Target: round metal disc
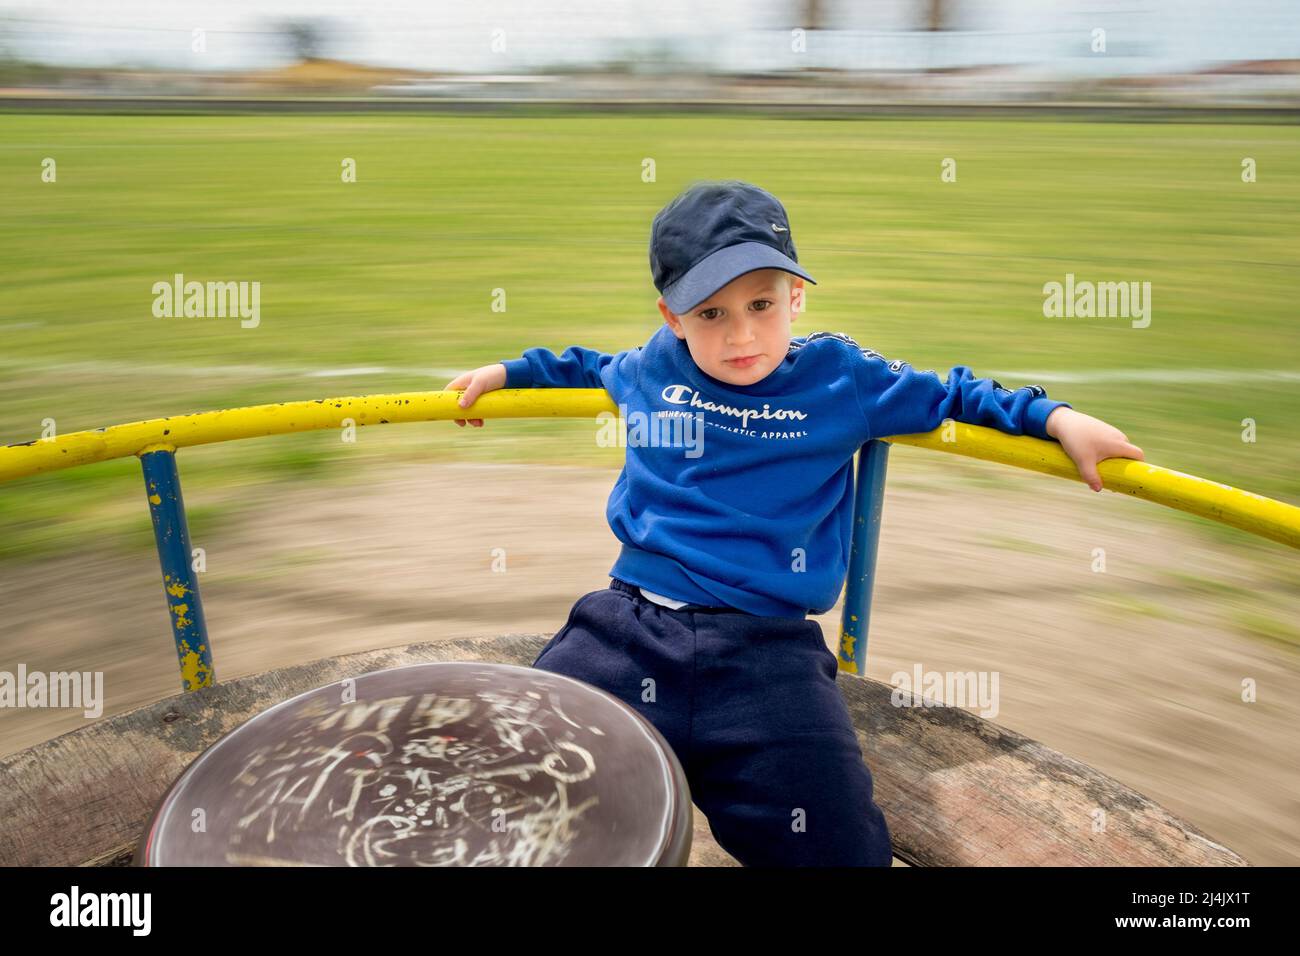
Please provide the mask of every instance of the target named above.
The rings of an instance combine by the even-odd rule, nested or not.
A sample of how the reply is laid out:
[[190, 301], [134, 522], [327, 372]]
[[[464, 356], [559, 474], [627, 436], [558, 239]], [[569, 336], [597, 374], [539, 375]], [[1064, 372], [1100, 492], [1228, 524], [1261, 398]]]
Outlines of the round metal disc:
[[526, 667], [486, 662], [439, 662], [378, 671], [315, 689], [272, 707], [225, 735], [193, 761], [164, 797], [142, 837], [136, 861], [140, 865], [354, 865], [358, 866], [599, 865], [684, 865], [690, 848], [691, 800], [680, 764], [659, 732], [636, 711], [600, 689], [568, 677]]

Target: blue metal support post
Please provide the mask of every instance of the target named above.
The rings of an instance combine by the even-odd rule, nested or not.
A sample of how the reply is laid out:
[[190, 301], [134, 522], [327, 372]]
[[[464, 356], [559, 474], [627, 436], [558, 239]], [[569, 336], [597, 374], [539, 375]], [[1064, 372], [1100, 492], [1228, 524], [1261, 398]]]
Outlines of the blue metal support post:
[[840, 669], [860, 676], [865, 674], [870, 610], [877, 557], [889, 447], [888, 443], [880, 440], [870, 440], [859, 450], [854, 509], [854, 520], [838, 657]]
[[196, 575], [191, 566], [191, 545], [173, 447], [154, 445], [140, 452], [154, 532], [162, 570], [164, 587], [180, 664], [183, 690], [190, 691], [211, 685], [214, 679], [213, 665]]

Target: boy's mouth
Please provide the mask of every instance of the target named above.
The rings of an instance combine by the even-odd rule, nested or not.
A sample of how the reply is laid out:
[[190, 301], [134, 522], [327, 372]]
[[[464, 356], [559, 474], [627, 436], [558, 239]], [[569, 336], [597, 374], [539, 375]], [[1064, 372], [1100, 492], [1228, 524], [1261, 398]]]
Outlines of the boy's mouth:
[[757, 354], [749, 356], [735, 359], [726, 360], [725, 363], [734, 367], [741, 368], [746, 368], [753, 365], [762, 354]]

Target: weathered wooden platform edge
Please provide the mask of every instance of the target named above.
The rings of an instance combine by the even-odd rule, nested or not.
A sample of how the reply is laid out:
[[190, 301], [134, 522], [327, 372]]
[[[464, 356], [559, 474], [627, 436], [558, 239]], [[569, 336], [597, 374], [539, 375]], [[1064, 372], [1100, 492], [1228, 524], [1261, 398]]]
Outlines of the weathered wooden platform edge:
[[[890, 686], [843, 674], [838, 679], [876, 785], [875, 797], [888, 819], [897, 857], [914, 865], [1247, 865], [1245, 860], [1140, 794], [1088, 766], [958, 708], [892, 706]], [[374, 670], [440, 660], [489, 660], [529, 666], [550, 635], [509, 634], [500, 636], [408, 645], [328, 658], [229, 680], [193, 693], [178, 695], [93, 724], [0, 759], [0, 866], [126, 864], [146, 822], [169, 785], [200, 752], [261, 710], [307, 690]], [[698, 815], [690, 861], [692, 865], [734, 865]]]

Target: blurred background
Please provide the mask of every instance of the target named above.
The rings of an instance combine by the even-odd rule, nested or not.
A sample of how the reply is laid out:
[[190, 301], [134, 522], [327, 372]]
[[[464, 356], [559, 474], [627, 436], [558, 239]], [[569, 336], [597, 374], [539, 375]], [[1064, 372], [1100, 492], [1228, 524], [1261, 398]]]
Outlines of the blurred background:
[[399, 2], [369, 5], [347, 0], [234, 0], [226, 3], [68, 0], [55, 4], [7, 3], [0, 7], [0, 84], [21, 90], [126, 95], [247, 95], [274, 92], [345, 92], [383, 97], [586, 99], [610, 100], [717, 97], [765, 105], [781, 102], [1123, 103], [1296, 105], [1300, 45], [1295, 6], [1288, 0], [899, 0], [720, 0], [705, 7], [687, 0], [646, 3], [635, 0], [495, 0], [476, 4]]
[[[835, 330], [923, 370], [963, 364], [1012, 388], [1032, 383], [1125, 431], [1151, 462], [1300, 504], [1300, 331], [1300, 7], [1288, 0], [721, 2], [230, 2], [0, 3], [0, 442], [189, 412], [329, 396], [440, 389], [459, 373], [539, 346], [617, 351], [642, 345], [660, 324], [646, 253], [652, 215], [695, 178], [743, 178], [776, 193], [788, 210], [801, 261], [817, 279], [794, 331]], [[1069, 483], [900, 447], [893, 450], [871, 638], [873, 678], [912, 668], [1000, 671], [1002, 723], [1117, 776], [1258, 863], [1299, 863], [1300, 571], [1291, 550], [1178, 512]], [[475, 634], [556, 631], [577, 596], [604, 585], [617, 548], [603, 509], [623, 452], [598, 446], [590, 421], [501, 421], [469, 431], [444, 422], [363, 430], [354, 443], [326, 431], [189, 449], [178, 455], [193, 539], [209, 556], [202, 587], [219, 680], [352, 650]], [[176, 664], [138, 463], [128, 458], [0, 486], [0, 668], [104, 670], [109, 716], [177, 692]], [[1077, 280], [1151, 283], [1151, 322], [1044, 315], [1044, 284]], [[259, 283], [260, 319], [156, 317], [154, 283], [186, 280]], [[79, 712], [0, 710], [0, 754], [81, 726]], [[839, 610], [819, 619], [833, 646]], [[1254, 704], [1240, 699], [1244, 679], [1262, 688]], [[492, 570], [498, 548], [510, 557], [507, 578]]]

